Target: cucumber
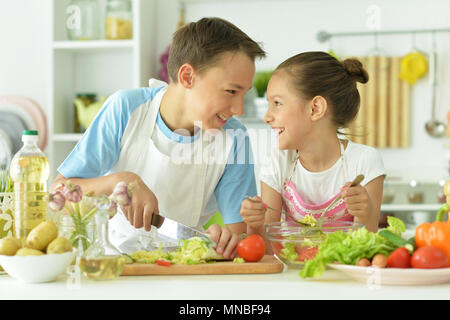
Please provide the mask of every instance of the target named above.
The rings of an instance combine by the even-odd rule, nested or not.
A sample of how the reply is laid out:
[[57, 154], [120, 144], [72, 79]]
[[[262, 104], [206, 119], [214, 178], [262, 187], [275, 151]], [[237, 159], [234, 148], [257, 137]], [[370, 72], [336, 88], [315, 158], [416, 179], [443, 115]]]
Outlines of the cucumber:
[[[414, 245], [412, 242], [405, 240], [399, 236], [392, 232], [386, 229], [379, 231], [378, 234], [386, 239], [396, 246], [399, 247], [405, 247], [411, 254], [414, 250]], [[414, 237], [409, 240], [414, 240]]]

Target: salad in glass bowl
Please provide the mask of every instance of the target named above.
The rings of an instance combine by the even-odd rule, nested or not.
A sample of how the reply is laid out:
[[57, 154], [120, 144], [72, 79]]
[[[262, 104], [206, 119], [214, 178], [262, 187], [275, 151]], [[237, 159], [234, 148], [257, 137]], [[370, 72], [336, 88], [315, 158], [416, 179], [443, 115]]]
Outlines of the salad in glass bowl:
[[337, 231], [342, 231], [346, 233], [360, 228], [364, 225], [350, 221], [335, 222], [331, 225], [315, 226], [311, 226], [289, 225], [286, 221], [274, 222], [266, 224], [266, 234], [274, 254], [278, 258], [290, 267], [295, 268], [302, 268], [307, 261], [313, 259], [317, 253], [319, 246], [329, 233], [333, 233]]

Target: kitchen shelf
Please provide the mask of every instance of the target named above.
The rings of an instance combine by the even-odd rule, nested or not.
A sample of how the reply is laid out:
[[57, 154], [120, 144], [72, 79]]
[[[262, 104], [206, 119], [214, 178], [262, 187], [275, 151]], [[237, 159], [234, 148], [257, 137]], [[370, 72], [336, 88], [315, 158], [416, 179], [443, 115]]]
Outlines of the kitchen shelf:
[[[105, 39], [80, 41], [72, 41], [67, 38], [66, 27], [66, 9], [71, 0], [51, 0], [52, 21], [49, 25], [50, 40], [48, 44], [51, 67], [51, 83], [49, 91], [49, 109], [48, 113], [49, 141], [47, 152], [49, 156], [51, 173], [50, 182], [58, 175], [57, 169], [67, 156], [73, 149], [83, 135], [79, 133], [72, 133], [74, 125], [74, 108], [73, 101], [78, 93], [95, 93], [98, 98], [102, 96], [106, 98], [115, 92], [122, 89], [130, 89], [147, 86], [149, 78], [155, 77], [155, 65], [156, 18], [156, 0], [132, 0], [132, 10], [133, 38], [128, 40], [109, 40]], [[107, 0], [99, 0], [99, 25], [104, 21], [104, 10]]]
[[255, 117], [235, 117], [239, 120], [244, 124], [262, 125], [266, 125], [266, 124], [263, 119]]
[[421, 211], [429, 211], [433, 212], [438, 210], [442, 205], [443, 204], [382, 204], [381, 208], [381, 212], [391, 212], [408, 211], [412, 213], [412, 212]]
[[116, 49], [133, 49], [135, 45], [135, 40], [97, 40], [93, 41], [53, 41], [53, 49], [58, 50], [81, 51], [100, 51]]
[[81, 133], [67, 133], [65, 134], [55, 134], [52, 136], [52, 140], [56, 142], [78, 142], [81, 138], [83, 134]]

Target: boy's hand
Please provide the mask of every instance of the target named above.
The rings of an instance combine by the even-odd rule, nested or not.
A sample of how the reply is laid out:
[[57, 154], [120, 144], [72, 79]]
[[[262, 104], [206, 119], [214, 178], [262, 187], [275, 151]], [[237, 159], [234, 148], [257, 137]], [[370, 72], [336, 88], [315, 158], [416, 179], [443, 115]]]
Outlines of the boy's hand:
[[137, 184], [134, 190], [130, 206], [121, 208], [130, 224], [136, 228], [140, 228], [144, 226], [146, 231], [151, 231], [151, 221], [153, 213], [159, 214], [158, 203], [157, 199], [153, 192], [147, 187], [140, 177], [136, 176], [136, 180], [135, 180]]
[[342, 189], [341, 195], [346, 205], [348, 213], [363, 220], [367, 218], [369, 210], [369, 196], [365, 188], [359, 184], [353, 187], [349, 187], [352, 182], [348, 182]]
[[226, 226], [222, 227], [217, 224], [212, 224], [205, 232], [210, 235], [211, 239], [217, 244], [215, 249], [217, 253], [222, 255], [225, 259], [234, 259], [237, 254], [237, 246], [239, 242], [239, 235], [234, 233]]
[[265, 221], [265, 217], [266, 207], [261, 198], [256, 196], [255, 197], [244, 199], [241, 204], [241, 208], [240, 213], [244, 221], [250, 229], [259, 230], [264, 227]]

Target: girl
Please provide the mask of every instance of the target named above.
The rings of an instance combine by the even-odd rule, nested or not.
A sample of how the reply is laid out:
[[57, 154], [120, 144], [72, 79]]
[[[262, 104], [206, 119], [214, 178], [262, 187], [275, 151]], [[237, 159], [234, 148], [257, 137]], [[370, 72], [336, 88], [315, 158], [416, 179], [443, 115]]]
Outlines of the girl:
[[[347, 59], [341, 62], [324, 52], [306, 52], [294, 56], [280, 64], [274, 72], [267, 89], [269, 108], [263, 120], [278, 134], [278, 148], [271, 151], [270, 160], [261, 170], [261, 198], [257, 197], [244, 200], [241, 204], [241, 214], [248, 227], [248, 234], [257, 233], [264, 236], [264, 224], [281, 220], [281, 213], [265, 207], [288, 211], [298, 221], [311, 213], [317, 220], [322, 212], [342, 191], [342, 198], [326, 213], [324, 223], [329, 225], [341, 221], [354, 221], [364, 224], [369, 231], [377, 231], [385, 171], [381, 157], [376, 149], [339, 138], [338, 129], [345, 128], [356, 116], [359, 110], [360, 98], [356, 82], [366, 83], [369, 76], [358, 59]], [[360, 184], [349, 188], [350, 182], [360, 173], [366, 177]], [[293, 223], [286, 215], [285, 221]]]

